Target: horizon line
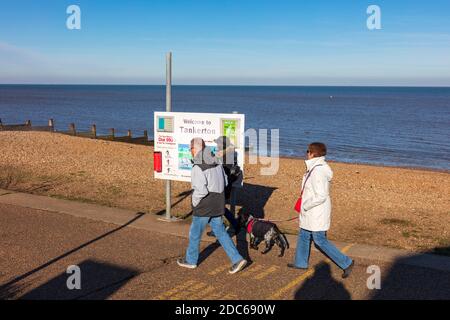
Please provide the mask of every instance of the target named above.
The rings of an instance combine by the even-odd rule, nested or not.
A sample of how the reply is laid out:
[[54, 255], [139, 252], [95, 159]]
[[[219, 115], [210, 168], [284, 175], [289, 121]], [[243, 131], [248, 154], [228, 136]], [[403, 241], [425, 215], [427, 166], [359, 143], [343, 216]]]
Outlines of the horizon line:
[[[369, 87], [410, 88], [450, 88], [450, 85], [335, 85], [325, 84], [321, 85], [317, 84], [301, 84], [297, 85], [273, 84], [173, 84], [172, 82], [172, 87], [181, 86], [208, 86], [237, 87]], [[167, 84], [119, 84], [97, 83], [28, 83], [0, 83], [0, 86], [158, 86], [165, 87]]]

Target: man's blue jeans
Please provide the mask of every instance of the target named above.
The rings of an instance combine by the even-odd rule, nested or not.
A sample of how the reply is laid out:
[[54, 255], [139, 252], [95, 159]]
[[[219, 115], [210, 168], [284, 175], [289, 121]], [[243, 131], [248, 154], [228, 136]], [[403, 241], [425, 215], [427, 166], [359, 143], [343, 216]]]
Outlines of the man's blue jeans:
[[295, 260], [295, 266], [302, 268], [307, 268], [309, 260], [311, 243], [311, 239], [320, 249], [323, 252], [335, 263], [342, 269], [348, 268], [352, 262], [350, 258], [342, 253], [327, 239], [325, 231], [314, 232], [303, 229], [300, 229], [298, 237]]
[[199, 254], [199, 250], [201, 237], [206, 226], [209, 223], [214, 234], [230, 259], [233, 265], [244, 259], [239, 253], [234, 243], [228, 234], [223, 223], [222, 216], [214, 217], [203, 217], [193, 216], [189, 236], [189, 243], [186, 254], [186, 262], [193, 265], [197, 265]]

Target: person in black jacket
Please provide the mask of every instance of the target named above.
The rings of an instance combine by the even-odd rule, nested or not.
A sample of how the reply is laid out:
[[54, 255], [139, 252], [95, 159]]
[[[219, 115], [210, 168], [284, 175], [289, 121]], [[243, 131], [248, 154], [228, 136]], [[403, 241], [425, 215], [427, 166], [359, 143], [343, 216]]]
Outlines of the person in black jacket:
[[193, 191], [192, 196], [193, 217], [190, 229], [189, 238], [189, 244], [187, 249], [185, 258], [177, 260], [178, 265], [187, 268], [193, 269], [197, 267], [200, 242], [202, 234], [207, 224], [210, 225], [220, 244], [221, 244], [232, 263], [229, 273], [233, 274], [240, 271], [246, 266], [247, 262], [239, 253], [235, 245], [225, 229], [222, 217], [224, 215], [225, 199], [225, 187], [227, 182], [227, 178], [221, 165], [213, 155], [211, 149], [205, 146], [204, 141], [200, 138], [196, 138], [191, 140], [191, 153], [194, 159], [191, 175], [191, 182]]
[[[216, 158], [222, 165], [227, 178], [227, 183], [225, 187], [225, 201], [228, 202], [230, 201], [233, 184], [242, 177], [242, 173], [237, 163], [237, 155], [234, 146], [231, 142], [229, 138], [225, 136], [221, 136], [215, 140], [217, 147]], [[225, 211], [224, 216], [232, 227], [233, 232], [236, 236], [241, 228], [239, 222], [231, 211], [226, 207], [224, 209]], [[215, 236], [213, 231], [211, 231], [206, 234], [213, 237]], [[233, 233], [228, 233], [231, 235]]]

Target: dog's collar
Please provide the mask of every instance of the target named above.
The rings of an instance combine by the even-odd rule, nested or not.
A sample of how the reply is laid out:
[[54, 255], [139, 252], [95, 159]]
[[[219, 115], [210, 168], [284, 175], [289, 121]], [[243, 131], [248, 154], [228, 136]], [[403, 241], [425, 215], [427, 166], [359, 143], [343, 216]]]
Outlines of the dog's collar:
[[253, 223], [254, 225], [255, 220], [253, 217], [247, 224], [247, 231], [249, 234], [252, 233]]

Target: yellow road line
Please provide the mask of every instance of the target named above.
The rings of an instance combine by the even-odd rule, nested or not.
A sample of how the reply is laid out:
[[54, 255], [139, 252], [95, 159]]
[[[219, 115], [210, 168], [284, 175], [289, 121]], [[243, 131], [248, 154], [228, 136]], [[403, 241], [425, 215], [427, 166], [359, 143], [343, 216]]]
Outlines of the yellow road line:
[[[346, 253], [347, 253], [349, 249], [353, 246], [354, 246], [354, 244], [350, 244], [346, 246], [340, 251], [345, 254]], [[332, 262], [328, 257], [326, 260], [325, 258], [325, 262], [327, 263]]]
[[206, 298], [209, 300], [237, 300], [238, 298], [239, 297], [235, 294], [231, 293], [227, 293], [225, 294], [220, 292], [217, 292], [213, 293], [208, 297]]
[[209, 286], [204, 289], [196, 294], [192, 295], [191, 298], [192, 299], [194, 300], [209, 299], [208, 295], [214, 291], [216, 290], [216, 288], [212, 286]]
[[[272, 299], [271, 300], [280, 298], [281, 296], [297, 285], [308, 277], [314, 274], [315, 269], [310, 269], [304, 273], [296, 278], [280, 289], [268, 297], [268, 299]], [[345, 253], [354, 245], [352, 244], [345, 246], [340, 252]]]
[[210, 275], [215, 275], [219, 273], [221, 273], [227, 269], [229, 267], [226, 265], [218, 267], [217, 268], [213, 270], [208, 273]]
[[192, 295], [194, 295], [200, 290], [208, 286], [206, 284], [202, 282], [196, 282], [191, 287], [185, 288], [187, 289], [175, 295], [170, 297], [169, 299], [171, 300], [190, 299], [191, 299]]
[[214, 292], [208, 297], [208, 300], [218, 300], [220, 298], [221, 294], [222, 293]]
[[346, 246], [340, 251], [343, 253], [347, 253], [350, 248], [354, 246], [354, 244], [350, 244]]
[[162, 300], [160, 299], [165, 299], [171, 296], [188, 287], [195, 284], [197, 282], [194, 280], [189, 280], [167, 291], [160, 295], [155, 299], [157, 299]]
[[288, 284], [272, 294], [267, 298], [271, 300], [280, 298], [281, 296], [292, 288], [314, 273], [314, 269], [310, 269], [290, 282]]
[[244, 269], [240, 276], [243, 277], [248, 277], [261, 270], [266, 266], [262, 265], [256, 264], [253, 263], [248, 269]]
[[280, 268], [277, 266], [271, 266], [271, 267], [267, 269], [263, 272], [254, 277], [256, 278], [254, 279], [260, 280], [264, 278], [269, 275], [269, 274], [274, 272], [278, 270]]

